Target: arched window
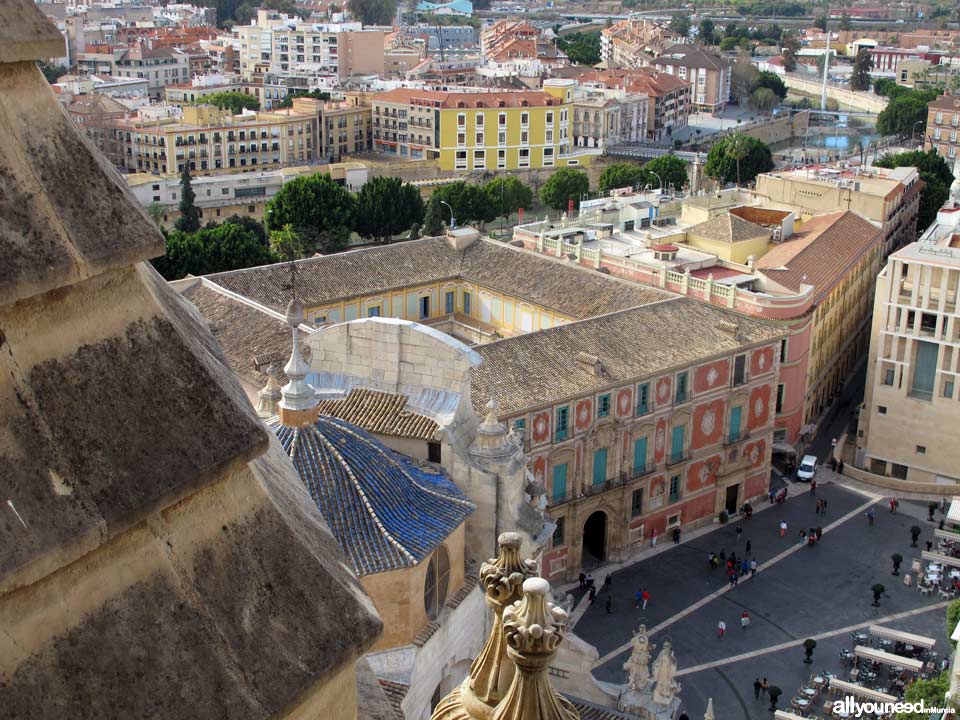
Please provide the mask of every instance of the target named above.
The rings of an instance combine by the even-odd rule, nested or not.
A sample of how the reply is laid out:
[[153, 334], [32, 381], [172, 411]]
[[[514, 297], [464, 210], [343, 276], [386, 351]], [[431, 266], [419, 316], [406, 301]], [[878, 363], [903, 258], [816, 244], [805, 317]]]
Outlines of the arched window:
[[427, 569], [424, 588], [424, 606], [429, 619], [434, 620], [438, 615], [446, 600], [449, 582], [450, 566], [449, 556], [444, 546], [440, 544], [431, 557]]

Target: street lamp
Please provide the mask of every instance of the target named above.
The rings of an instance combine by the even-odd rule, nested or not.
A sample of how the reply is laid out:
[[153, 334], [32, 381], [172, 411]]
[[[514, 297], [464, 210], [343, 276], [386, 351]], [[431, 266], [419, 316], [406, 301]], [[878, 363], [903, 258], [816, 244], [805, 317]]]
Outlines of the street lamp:
[[445, 201], [441, 200], [440, 203], [445, 206], [450, 210], [451, 218], [451, 229], [456, 229], [456, 223], [454, 215], [453, 208]]
[[660, 192], [661, 196], [663, 193], [663, 182], [660, 176], [656, 172], [647, 170], [658, 179]]

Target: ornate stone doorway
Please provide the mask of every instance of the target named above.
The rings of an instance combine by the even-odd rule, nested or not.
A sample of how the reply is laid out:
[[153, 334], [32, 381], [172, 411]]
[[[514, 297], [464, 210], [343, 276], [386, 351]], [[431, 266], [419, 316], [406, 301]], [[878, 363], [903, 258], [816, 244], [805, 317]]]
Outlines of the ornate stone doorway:
[[731, 516], [736, 515], [739, 510], [739, 491], [740, 485], [738, 483], [726, 487], [725, 508], [726, 512]]
[[582, 565], [586, 566], [600, 563], [606, 559], [607, 515], [602, 511], [596, 511], [589, 516], [583, 528], [583, 552]]

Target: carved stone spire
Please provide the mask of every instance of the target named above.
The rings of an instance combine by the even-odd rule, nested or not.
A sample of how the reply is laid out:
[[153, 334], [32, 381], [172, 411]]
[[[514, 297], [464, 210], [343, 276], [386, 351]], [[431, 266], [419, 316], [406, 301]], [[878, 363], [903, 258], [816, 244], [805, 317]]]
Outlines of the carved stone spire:
[[279, 382], [280, 368], [279, 363], [273, 362], [264, 370], [268, 377], [266, 385], [258, 392], [257, 413], [260, 418], [270, 418], [277, 414], [278, 408], [278, 404], [282, 396]]
[[471, 666], [470, 673], [462, 685], [453, 691], [439, 703], [432, 716], [433, 720], [488, 720], [509, 686], [514, 676], [514, 666], [507, 656], [507, 647], [503, 632], [502, 617], [505, 607], [521, 599], [524, 580], [534, 575], [533, 563], [520, 558], [521, 537], [519, 533], [507, 532], [498, 537], [498, 556], [481, 564], [480, 581], [484, 591], [486, 603], [493, 609], [494, 617], [490, 633], [485, 645]]
[[304, 319], [303, 308], [296, 296], [296, 265], [291, 263], [291, 285], [293, 297], [287, 307], [285, 319], [292, 331], [292, 346], [291, 357], [283, 369], [290, 381], [283, 387], [281, 392], [282, 398], [279, 404], [281, 421], [284, 425], [298, 427], [309, 425], [316, 419], [316, 408], [318, 403], [314, 388], [305, 381], [310, 369], [303, 359], [300, 348], [299, 327]]
[[524, 598], [504, 609], [503, 626], [509, 658], [516, 664], [516, 672], [508, 691], [491, 716], [491, 720], [579, 720], [579, 713], [567, 699], [555, 692], [550, 684], [547, 671], [566, 630], [567, 613], [547, 600], [550, 590], [549, 582], [538, 577], [526, 580], [523, 585]]

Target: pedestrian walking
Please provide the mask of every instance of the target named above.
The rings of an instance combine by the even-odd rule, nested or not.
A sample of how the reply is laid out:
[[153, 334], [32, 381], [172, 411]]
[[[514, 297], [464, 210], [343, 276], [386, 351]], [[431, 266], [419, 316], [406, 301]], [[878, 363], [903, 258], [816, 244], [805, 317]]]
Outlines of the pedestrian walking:
[[728, 582], [731, 589], [736, 585], [737, 575], [735, 571], [731, 568], [728, 572]]
[[741, 571], [739, 575], [744, 576], [748, 574], [750, 565], [748, 560], [744, 559], [741, 564], [740, 569]]
[[890, 515], [896, 513], [898, 505], [898, 501], [896, 497], [891, 497], [889, 501]]
[[821, 501], [818, 499], [815, 503], [815, 514], [819, 514], [821, 509]]
[[605, 607], [607, 615], [608, 614], [612, 614], [612, 596], [608, 595], [606, 599]]
[[635, 594], [635, 607], [640, 609], [642, 602], [642, 597], [643, 591], [639, 589]]
[[596, 595], [596, 591], [595, 587], [591, 586], [589, 588], [588, 598], [589, 596], [589, 601], [591, 604], [595, 601]]
[[656, 547], [658, 536], [657, 530], [654, 528], [651, 532], [651, 547]]
[[824, 514], [826, 513], [827, 503], [828, 502], [826, 498], [822, 498], [821, 501], [821, 513]]
[[822, 536], [823, 530], [822, 532], [822, 527], [818, 526], [815, 531], [815, 533], [817, 541], [820, 541]]
[[781, 521], [779, 526], [780, 534], [781, 537], [784, 537], [787, 531], [787, 524], [785, 521]]
[[605, 578], [603, 584], [603, 589], [609, 591], [612, 585], [612, 575], [608, 574]]
[[595, 589], [595, 582], [593, 578], [592, 573], [588, 573], [586, 578], [586, 582], [588, 589]]
[[750, 617], [748, 611], [744, 610], [741, 615], [740, 620], [741, 625], [741, 629], [744, 630], [749, 626], [750, 621]]
[[774, 504], [775, 500], [775, 494], [776, 496], [775, 490], [771, 488], [768, 494], [770, 504]]
[[681, 535], [681, 531], [679, 527], [673, 530], [672, 537], [674, 544], [679, 544]]
[[748, 556], [749, 555], [751, 551], [751, 541], [748, 539], [746, 542], [745, 552]]
[[649, 601], [650, 597], [649, 593], [645, 588], [641, 594], [641, 599], [642, 603], [641, 607], [645, 610]]
[[722, 638], [724, 635], [726, 630], [726, 626], [725, 622], [721, 619], [718, 623], [717, 628], [717, 636]]
[[582, 571], [579, 575], [579, 588], [581, 591], [586, 589], [586, 576]]
[[928, 540], [926, 542], [926, 548], [927, 552], [931, 552], [933, 544], [932, 541]]
[[816, 490], [817, 484], [815, 479], [811, 479], [810, 488], [810, 492], [811, 496], [816, 494]]
[[753, 684], [755, 699], [759, 700], [761, 690], [762, 688], [762, 684], [759, 678], [756, 678]]
[[872, 507], [865, 514], [868, 521], [868, 525], [873, 527], [876, 515]]
[[799, 533], [799, 544], [802, 545], [806, 542], [807, 532], [803, 529], [801, 529]]
[[735, 529], [737, 543], [739, 543], [741, 540], [743, 534], [743, 530], [742, 526], [738, 524]]
[[751, 571], [751, 578], [755, 575], [757, 571], [758, 565], [756, 558], [752, 558], [750, 565]]
[[843, 475], [844, 469], [844, 461], [841, 459], [838, 464], [838, 466], [837, 470], [840, 475]]
[[835, 457], [831, 456], [830, 460], [831, 470], [835, 472], [836, 472], [837, 466], [837, 460]]
[[769, 684], [767, 678], [763, 677], [761, 684], [761, 694], [766, 696], [769, 688]]

